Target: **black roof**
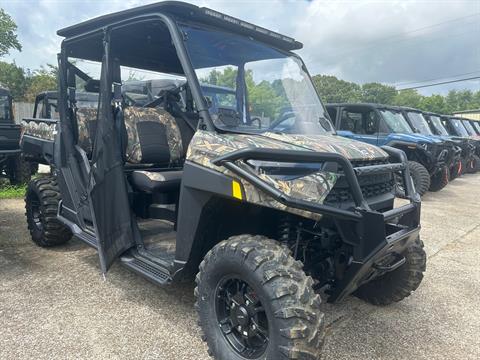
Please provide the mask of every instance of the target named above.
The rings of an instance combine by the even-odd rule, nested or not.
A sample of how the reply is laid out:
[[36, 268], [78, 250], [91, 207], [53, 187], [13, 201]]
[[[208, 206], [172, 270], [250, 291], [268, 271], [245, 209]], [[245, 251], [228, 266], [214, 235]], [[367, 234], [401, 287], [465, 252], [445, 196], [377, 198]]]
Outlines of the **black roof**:
[[363, 107], [378, 108], [389, 109], [400, 110], [404, 109], [403, 107], [374, 103], [328, 103], [324, 106], [350, 106], [355, 107], [353, 106]]
[[80, 35], [100, 29], [106, 26], [114, 24], [132, 18], [145, 15], [152, 15], [159, 13], [170, 15], [180, 20], [204, 24], [221, 28], [252, 37], [260, 41], [268, 43], [284, 50], [295, 50], [304, 47], [301, 43], [291, 38], [266, 29], [218, 12], [205, 7], [200, 7], [187, 3], [175, 1], [164, 1], [109, 14], [98, 17], [56, 31], [58, 35], [66, 38]]

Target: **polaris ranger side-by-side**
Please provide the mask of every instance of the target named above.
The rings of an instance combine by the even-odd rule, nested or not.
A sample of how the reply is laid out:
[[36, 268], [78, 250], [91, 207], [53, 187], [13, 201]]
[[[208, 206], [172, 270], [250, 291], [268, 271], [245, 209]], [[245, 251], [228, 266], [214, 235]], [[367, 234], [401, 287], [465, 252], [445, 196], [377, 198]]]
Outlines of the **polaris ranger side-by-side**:
[[0, 87], [0, 177], [8, 178], [12, 185], [24, 184], [30, 180], [34, 168], [28, 162], [24, 161], [19, 144], [21, 136], [21, 126], [15, 123], [13, 111], [12, 98], [8, 89]]
[[[303, 46], [293, 39], [212, 10], [178, 2], [162, 2], [99, 17], [59, 31], [64, 38], [59, 58], [58, 122], [45, 121], [52, 131], [32, 133], [27, 123], [23, 144], [38, 148], [53, 167], [53, 175], [31, 181], [26, 196], [27, 221], [33, 241], [42, 247], [63, 244], [73, 235], [97, 249], [104, 274], [115, 260], [161, 286], [196, 276], [195, 298], [200, 324], [211, 355], [218, 359], [319, 359], [324, 332], [319, 291], [324, 291], [329, 301], [339, 301], [352, 293], [368, 302], [384, 305], [404, 299], [420, 285], [427, 261], [420, 237], [420, 198], [413, 188], [404, 152], [390, 147], [378, 147], [335, 135], [301, 58], [292, 52]], [[150, 76], [177, 76], [186, 80], [177, 88], [163, 90], [139, 107], [121, 87], [126, 78], [143, 70]], [[208, 81], [210, 73], [233, 72], [236, 105], [211, 112], [200, 82]], [[394, 207], [393, 176], [401, 176], [408, 201]], [[77, 93], [98, 93], [98, 108], [78, 106]], [[101, 65], [99, 79], [90, 71], [81, 71], [82, 60]], [[259, 87], [275, 93], [275, 97], [258, 96]]]
[[466, 172], [468, 167], [472, 163], [475, 147], [472, 143], [470, 139], [465, 138], [454, 135], [451, 135], [442, 122], [441, 115], [435, 113], [429, 112], [423, 112], [423, 117], [427, 122], [431, 130], [434, 134], [443, 138], [448, 139], [452, 141], [461, 149], [460, 158], [460, 162], [458, 163], [456, 168], [451, 169], [450, 174], [451, 180], [452, 180]]
[[470, 173], [474, 173], [480, 170], [480, 138], [469, 129], [466, 128], [463, 118], [452, 116], [446, 115], [442, 115], [441, 118], [442, 123], [449, 133], [449, 134], [453, 136], [457, 136], [462, 138], [467, 139], [470, 145], [471, 149], [470, 161], [465, 164], [465, 172]]
[[405, 118], [415, 132], [429, 137], [433, 137], [445, 142], [445, 151], [448, 151], [444, 159], [445, 165], [431, 180], [430, 191], [439, 191], [447, 185], [451, 179], [455, 179], [459, 174], [460, 169], [462, 168], [461, 163], [461, 156], [462, 150], [451, 137], [440, 136], [435, 134], [430, 127], [421, 110], [405, 107], [400, 107], [401, 110]]
[[425, 194], [430, 188], [432, 183], [436, 183], [435, 178], [443, 175], [448, 160], [449, 146], [440, 139], [415, 133], [403, 115], [400, 108], [392, 106], [377, 104], [326, 104], [327, 110], [334, 121], [339, 135], [377, 145], [385, 145], [397, 148], [405, 152], [409, 161], [409, 167], [415, 186], [416, 191], [421, 195]]

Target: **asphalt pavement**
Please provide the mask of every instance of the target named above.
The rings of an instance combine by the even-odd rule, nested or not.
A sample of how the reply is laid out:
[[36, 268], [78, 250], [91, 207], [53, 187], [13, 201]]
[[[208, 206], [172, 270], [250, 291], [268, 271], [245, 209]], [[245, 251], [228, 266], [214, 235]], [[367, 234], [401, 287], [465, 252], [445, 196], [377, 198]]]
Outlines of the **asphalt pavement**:
[[[100, 275], [97, 252], [75, 239], [64, 246], [53, 249], [40, 249], [30, 241], [25, 222], [23, 200], [0, 200], [0, 359], [209, 359], [200, 337], [193, 305], [193, 284], [189, 283], [160, 288], [115, 263], [105, 279]], [[428, 256], [427, 271], [422, 285], [412, 296], [400, 303], [387, 307], [375, 307], [352, 297], [339, 304], [324, 304], [328, 326], [323, 359], [480, 359], [480, 175], [467, 175], [455, 180], [440, 192], [427, 194], [424, 198], [422, 212], [422, 238], [425, 243]]]

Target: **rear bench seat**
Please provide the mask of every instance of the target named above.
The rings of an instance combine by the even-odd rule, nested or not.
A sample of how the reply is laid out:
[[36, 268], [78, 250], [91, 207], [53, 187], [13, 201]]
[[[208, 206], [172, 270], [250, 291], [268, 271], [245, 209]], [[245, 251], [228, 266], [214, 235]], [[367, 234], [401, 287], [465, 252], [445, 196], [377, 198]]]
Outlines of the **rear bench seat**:
[[[164, 168], [180, 165], [186, 153], [186, 147], [184, 148], [180, 129], [174, 117], [165, 110], [156, 108], [148, 108], [126, 107], [124, 111], [124, 119], [128, 140], [126, 151], [127, 164], [133, 165], [138, 164], [151, 164]], [[149, 193], [161, 193], [178, 191], [183, 171], [161, 171], [133, 170], [130, 177], [130, 182], [136, 190]], [[93, 140], [96, 129], [97, 110], [93, 108], [78, 108], [77, 113], [77, 119], [79, 131], [78, 145], [84, 149], [90, 158], [93, 148]]]

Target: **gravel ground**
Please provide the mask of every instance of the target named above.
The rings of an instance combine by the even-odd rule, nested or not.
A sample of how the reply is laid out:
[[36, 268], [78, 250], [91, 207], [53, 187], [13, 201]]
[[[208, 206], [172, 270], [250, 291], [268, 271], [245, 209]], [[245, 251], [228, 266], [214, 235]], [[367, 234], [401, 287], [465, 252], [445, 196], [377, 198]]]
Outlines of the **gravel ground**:
[[[105, 281], [100, 274], [97, 255], [92, 249], [75, 239], [65, 246], [48, 250], [38, 248], [30, 242], [26, 227], [22, 200], [0, 200], [0, 359], [208, 359], [205, 346], [200, 339], [193, 304], [193, 284], [189, 283], [163, 288], [158, 287], [118, 265], [114, 265]], [[480, 309], [478, 302], [480, 291], [479, 259], [480, 255], [480, 176], [470, 175], [456, 180], [439, 193], [427, 194], [424, 199], [422, 213], [422, 236], [429, 256], [427, 273], [421, 286], [412, 296], [401, 303], [387, 307], [374, 307], [352, 297], [340, 304], [324, 305], [328, 324], [324, 359], [480, 359]]]

